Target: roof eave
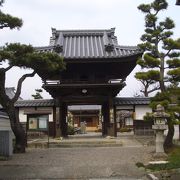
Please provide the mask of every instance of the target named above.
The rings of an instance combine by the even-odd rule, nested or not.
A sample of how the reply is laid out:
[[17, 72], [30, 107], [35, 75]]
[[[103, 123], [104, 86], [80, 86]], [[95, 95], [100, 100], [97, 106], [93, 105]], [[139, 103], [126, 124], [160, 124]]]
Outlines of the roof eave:
[[141, 56], [142, 56], [143, 53], [141, 52], [139, 53], [135, 53], [131, 55], [122, 56], [110, 57], [96, 57], [82, 58], [78, 57], [80, 58], [68, 58], [64, 57], [64, 61], [68, 63], [80, 63], [78, 62], [85, 63], [101, 62], [103, 62], [101, 63], [112, 62], [125, 62], [137, 60], [138, 59], [133, 59]]
[[176, 3], [176, 5], [180, 5], [180, 0], [177, 0]]

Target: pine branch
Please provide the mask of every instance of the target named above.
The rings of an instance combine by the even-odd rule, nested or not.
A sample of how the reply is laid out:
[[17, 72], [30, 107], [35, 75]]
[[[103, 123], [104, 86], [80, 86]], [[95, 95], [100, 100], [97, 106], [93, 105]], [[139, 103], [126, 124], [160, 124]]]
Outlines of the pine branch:
[[162, 57], [164, 58], [168, 56], [172, 50], [173, 49], [169, 49], [165, 55]]
[[12, 100], [12, 102], [14, 102], [15, 103], [18, 99], [21, 93], [22, 85], [22, 84], [26, 78], [31, 77], [32, 77], [37, 73], [35, 71], [29, 74], [24, 74], [19, 80], [17, 85], [17, 89], [15, 95]]
[[5, 72], [6, 72], [12, 68], [14, 67], [11, 65], [3, 70], [5, 70]]
[[148, 94], [160, 89], [159, 85], [158, 87], [156, 87], [148, 91]]

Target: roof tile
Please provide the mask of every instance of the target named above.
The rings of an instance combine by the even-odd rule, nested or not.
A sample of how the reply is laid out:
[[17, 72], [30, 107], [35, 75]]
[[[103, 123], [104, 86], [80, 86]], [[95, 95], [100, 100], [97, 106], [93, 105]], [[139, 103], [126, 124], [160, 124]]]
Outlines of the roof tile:
[[138, 47], [134, 46], [119, 46], [117, 42], [117, 37], [113, 35], [115, 30], [113, 27], [112, 29], [104, 30], [64, 30], [58, 31], [55, 29], [51, 30], [53, 31], [50, 43], [50, 46], [42, 47], [35, 48], [39, 51], [49, 51], [51, 52], [56, 49], [57, 46], [62, 48], [62, 50], [58, 51], [59, 55], [67, 59], [80, 59], [89, 58], [87, 59], [94, 58], [118, 58], [126, 56], [130, 56], [142, 53], [140, 49]]

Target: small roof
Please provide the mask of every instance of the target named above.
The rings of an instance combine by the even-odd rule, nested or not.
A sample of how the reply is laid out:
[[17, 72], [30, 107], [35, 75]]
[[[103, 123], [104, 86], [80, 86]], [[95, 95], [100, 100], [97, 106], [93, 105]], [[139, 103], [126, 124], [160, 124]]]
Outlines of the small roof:
[[[5, 88], [6, 93], [9, 98], [12, 99], [15, 95], [15, 88], [13, 87], [9, 87]], [[3, 109], [2, 105], [0, 103], [0, 109]], [[22, 100], [21, 96], [20, 98], [19, 96], [18, 100]]]
[[50, 51], [54, 51], [58, 52], [60, 56], [64, 57], [66, 59], [103, 59], [128, 57], [130, 56], [142, 54], [142, 52], [138, 47], [134, 46], [122, 46], [118, 45], [117, 38], [114, 34], [115, 32], [115, 28], [108, 29], [94, 30], [57, 30], [53, 28], [52, 29], [52, 36], [50, 39], [50, 45], [45, 47], [37, 47], [36, 49], [41, 52]]
[[55, 103], [53, 99], [37, 99], [33, 100], [20, 100], [15, 103], [15, 107], [50, 107], [54, 106]]
[[2, 111], [0, 111], [0, 118], [3, 118], [8, 119], [8, 117], [7, 113], [6, 113]]
[[150, 98], [148, 97], [142, 97], [144, 98], [140, 97], [136, 98], [137, 97], [116, 97], [114, 100], [114, 104], [117, 105], [148, 105], [150, 102]]
[[[51, 107], [55, 105], [55, 101], [52, 99], [39, 99], [37, 100], [20, 100], [15, 103], [15, 106], [18, 107]], [[114, 99], [114, 104], [117, 105], [148, 105], [150, 102], [150, 98], [144, 98], [126, 97], [117, 97], [115, 98]], [[71, 105], [73, 106], [69, 106], [69, 108], [70, 110], [75, 109], [73, 110], [79, 109], [86, 110], [93, 109], [95, 110], [100, 108], [100, 106], [98, 105]]]
[[[5, 88], [7, 96], [11, 99], [14, 97], [15, 93], [15, 88], [13, 87], [9, 87]], [[19, 96], [19, 100], [22, 100], [21, 96], [20, 98]]]

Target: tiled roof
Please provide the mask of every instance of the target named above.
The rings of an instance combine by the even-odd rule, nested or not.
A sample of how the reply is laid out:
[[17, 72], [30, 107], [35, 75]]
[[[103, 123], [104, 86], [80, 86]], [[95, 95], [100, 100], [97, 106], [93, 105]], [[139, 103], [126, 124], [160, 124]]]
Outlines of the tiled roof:
[[36, 100], [20, 100], [15, 103], [15, 106], [18, 107], [50, 107], [54, 106], [54, 100], [52, 99], [38, 99]]
[[[14, 97], [15, 93], [15, 88], [13, 87], [7, 87], [6, 89], [5, 87], [6, 93], [9, 97], [11, 99]], [[21, 96], [20, 98], [19, 96], [19, 100], [22, 100]]]
[[119, 97], [118, 99], [118, 97], [114, 99], [114, 104], [117, 105], [148, 105], [150, 102], [150, 98], [142, 98], [128, 97]]
[[4, 117], [2, 118], [8, 118], [7, 113], [0, 111], [0, 118]]
[[[15, 93], [15, 88], [13, 87], [8, 87], [6, 88], [5, 89], [6, 93], [9, 98], [12, 99], [14, 97]], [[3, 109], [2, 105], [0, 103], [0, 109]], [[19, 96], [18, 100], [22, 100], [21, 96], [20, 98]]]
[[[55, 105], [55, 103], [53, 99], [40, 99], [38, 100], [20, 100], [16, 102], [15, 106], [18, 107], [51, 107]], [[145, 98], [123, 97], [118, 97], [114, 98], [114, 104], [117, 105], [145, 105], [149, 104], [150, 100], [150, 98]], [[74, 109], [87, 109], [85, 110], [92, 109], [99, 109], [99, 106], [97, 105], [86, 105], [88, 106], [81, 105], [77, 105], [75, 106], [69, 106], [71, 110]]]
[[101, 58], [105, 59], [106, 58], [119, 58], [136, 55], [143, 53], [135, 46], [122, 46], [118, 45], [117, 38], [114, 34], [115, 32], [115, 28], [111, 28], [113, 29], [103, 30], [60, 30], [52, 29], [52, 36], [50, 42], [50, 46], [42, 47], [37, 47], [36, 49], [41, 52], [42, 51], [54, 51], [58, 52], [60, 56], [64, 57], [66, 59], [82, 59]]

